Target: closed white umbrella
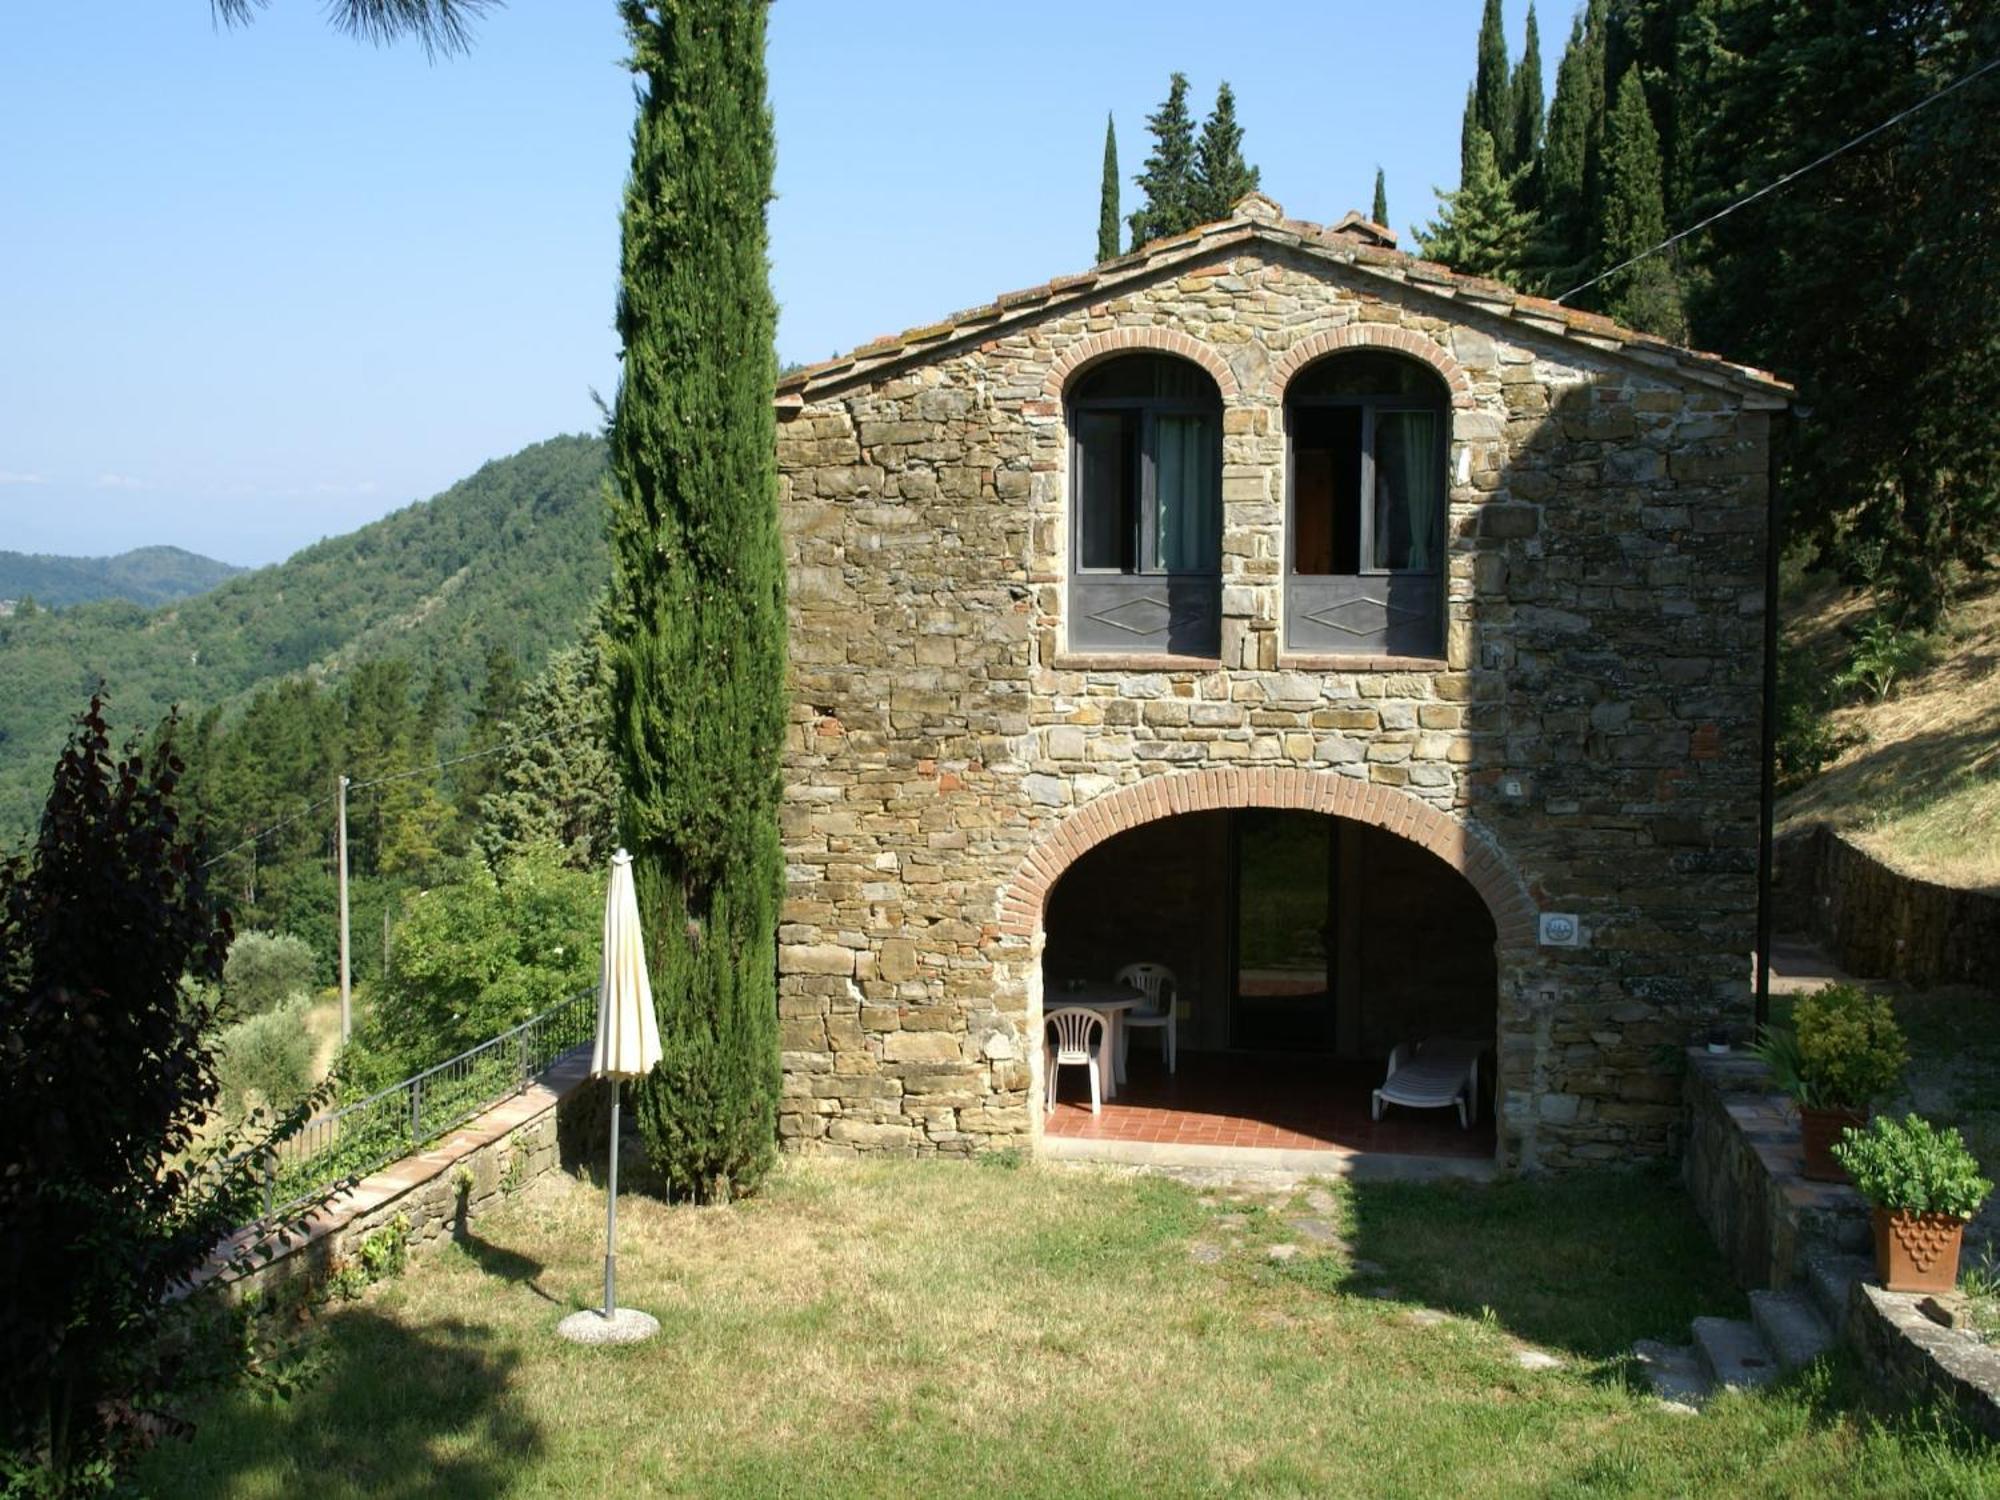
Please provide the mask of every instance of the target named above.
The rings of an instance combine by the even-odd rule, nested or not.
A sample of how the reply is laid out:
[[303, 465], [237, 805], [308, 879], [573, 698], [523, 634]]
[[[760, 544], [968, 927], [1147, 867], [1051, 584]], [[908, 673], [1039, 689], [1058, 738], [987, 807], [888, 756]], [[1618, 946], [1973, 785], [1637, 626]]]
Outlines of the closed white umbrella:
[[646, 1314], [617, 1306], [615, 1291], [615, 1248], [617, 1181], [620, 1123], [620, 1086], [625, 1079], [643, 1076], [660, 1060], [661, 1053], [629, 854], [621, 847], [614, 856], [605, 910], [597, 1024], [590, 1074], [610, 1081], [612, 1090], [604, 1304], [601, 1312], [578, 1313], [564, 1320], [560, 1332], [586, 1342], [623, 1342], [645, 1337], [657, 1329], [657, 1322]]

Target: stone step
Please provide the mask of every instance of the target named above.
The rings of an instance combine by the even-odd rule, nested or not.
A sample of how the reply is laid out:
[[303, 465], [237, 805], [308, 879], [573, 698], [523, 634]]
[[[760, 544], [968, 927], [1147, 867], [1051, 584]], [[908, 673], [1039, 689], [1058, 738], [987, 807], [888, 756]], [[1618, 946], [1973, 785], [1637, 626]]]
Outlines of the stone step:
[[1812, 1362], [1830, 1350], [1837, 1339], [1808, 1292], [1797, 1290], [1756, 1290], [1749, 1293], [1752, 1322], [1776, 1357], [1781, 1368], [1788, 1371]]
[[1782, 1372], [1776, 1356], [1753, 1324], [1747, 1321], [1712, 1317], [1695, 1317], [1691, 1326], [1696, 1350], [1705, 1374], [1718, 1385], [1745, 1388], [1759, 1387], [1777, 1379]]
[[1632, 1351], [1657, 1398], [1668, 1407], [1685, 1412], [1698, 1411], [1710, 1394], [1712, 1386], [1694, 1346], [1679, 1346], [1653, 1340], [1635, 1341]]
[[1836, 1331], [1846, 1326], [1852, 1285], [1857, 1280], [1873, 1280], [1875, 1270], [1872, 1256], [1829, 1254], [1812, 1256], [1808, 1261], [1806, 1281], [1811, 1297], [1822, 1318]]

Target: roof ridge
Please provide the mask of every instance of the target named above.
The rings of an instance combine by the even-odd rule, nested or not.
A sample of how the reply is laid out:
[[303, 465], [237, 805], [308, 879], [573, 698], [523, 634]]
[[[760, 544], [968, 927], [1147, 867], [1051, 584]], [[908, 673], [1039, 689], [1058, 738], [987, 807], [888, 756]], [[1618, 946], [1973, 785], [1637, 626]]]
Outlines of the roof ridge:
[[799, 368], [776, 383], [779, 406], [801, 406], [805, 389], [818, 381], [867, 375], [915, 352], [983, 332], [999, 321], [1195, 256], [1213, 245], [1262, 240], [1306, 252], [1430, 295], [1461, 299], [1485, 312], [1603, 350], [1627, 350], [1647, 363], [1685, 367], [1702, 375], [1788, 395], [1794, 388], [1773, 374], [1627, 327], [1604, 315], [1570, 307], [1394, 248], [1395, 233], [1352, 211], [1334, 226], [1286, 218], [1275, 201], [1254, 190], [1234, 205], [1230, 216], [1147, 242], [1090, 269], [1011, 292], [929, 324], [878, 337], [830, 359]]

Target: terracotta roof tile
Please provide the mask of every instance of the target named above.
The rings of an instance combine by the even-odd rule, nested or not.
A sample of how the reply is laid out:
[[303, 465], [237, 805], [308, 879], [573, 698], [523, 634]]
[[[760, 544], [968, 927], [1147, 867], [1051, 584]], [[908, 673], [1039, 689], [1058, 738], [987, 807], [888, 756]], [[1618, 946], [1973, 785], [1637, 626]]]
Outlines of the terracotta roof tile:
[[1235, 217], [1200, 225], [1178, 235], [1154, 241], [1086, 271], [1013, 292], [921, 328], [877, 338], [843, 356], [798, 369], [777, 383], [781, 404], [790, 410], [813, 383], [862, 377], [903, 354], [977, 332], [1035, 307], [1111, 286], [1123, 280], [1232, 243], [1254, 241], [1303, 248], [1307, 253], [1356, 267], [1366, 275], [1415, 286], [1427, 294], [1453, 296], [1545, 332], [1632, 355], [1655, 367], [1696, 371], [1766, 395], [1789, 396], [1792, 388], [1770, 374], [1624, 327], [1608, 317], [1519, 292], [1491, 279], [1456, 273], [1445, 266], [1374, 242], [1383, 235], [1393, 244], [1393, 233], [1352, 213], [1332, 228], [1285, 218], [1276, 204], [1259, 193], [1239, 202]]

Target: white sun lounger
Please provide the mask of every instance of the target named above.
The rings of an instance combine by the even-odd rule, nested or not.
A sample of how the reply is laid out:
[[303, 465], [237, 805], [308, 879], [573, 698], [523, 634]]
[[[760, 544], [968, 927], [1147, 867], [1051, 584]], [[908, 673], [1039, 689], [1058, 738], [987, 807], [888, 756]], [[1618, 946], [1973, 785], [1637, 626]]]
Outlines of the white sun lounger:
[[1381, 1120], [1385, 1103], [1417, 1108], [1457, 1107], [1462, 1128], [1469, 1128], [1472, 1109], [1476, 1109], [1478, 1096], [1478, 1064], [1483, 1048], [1481, 1043], [1437, 1039], [1412, 1046], [1399, 1044], [1391, 1051], [1384, 1083], [1372, 1094], [1372, 1119]]

